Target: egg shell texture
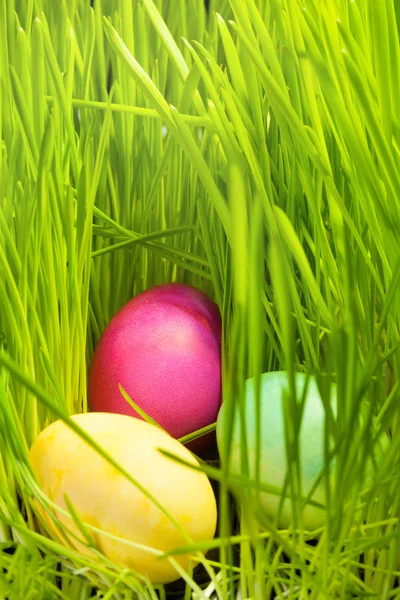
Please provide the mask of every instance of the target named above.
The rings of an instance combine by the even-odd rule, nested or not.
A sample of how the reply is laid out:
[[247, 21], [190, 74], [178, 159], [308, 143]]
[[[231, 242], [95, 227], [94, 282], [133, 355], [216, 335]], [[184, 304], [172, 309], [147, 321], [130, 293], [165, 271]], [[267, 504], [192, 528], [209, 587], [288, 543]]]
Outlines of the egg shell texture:
[[[103, 530], [115, 536], [165, 552], [187, 542], [186, 538], [159, 508], [142, 492], [61, 421], [57, 421], [42, 432], [31, 448], [30, 461], [41, 488], [59, 507], [66, 508], [64, 497], [66, 493], [83, 522]], [[89, 413], [74, 416], [73, 420], [98, 443], [142, 486], [152, 495], [181, 526], [194, 542], [213, 538], [216, 526], [216, 503], [210, 483], [205, 475], [175, 462], [162, 455], [157, 448], [162, 448], [192, 464], [198, 464], [192, 454], [178, 442], [160, 429], [138, 419], [116, 414]], [[100, 533], [91, 532], [98, 548], [111, 560], [123, 567], [128, 567], [143, 575], [148, 575], [153, 583], [167, 583], [180, 577], [168, 560], [159, 560], [152, 554], [106, 537]], [[58, 512], [57, 517], [82, 539], [82, 535], [70, 519]], [[84, 545], [71, 539], [71, 543], [85, 554], [90, 553]], [[188, 568], [189, 556], [177, 559], [183, 568]]]
[[138, 295], [125, 305], [110, 322], [103, 334], [95, 351], [89, 377], [89, 397], [92, 410], [140, 416], [125, 400], [118, 389], [119, 382], [128, 394], [142, 409], [175, 438], [180, 437], [215, 422], [220, 404], [221, 388], [221, 321], [218, 309], [214, 302], [199, 290], [183, 284], [167, 284], [152, 288]]

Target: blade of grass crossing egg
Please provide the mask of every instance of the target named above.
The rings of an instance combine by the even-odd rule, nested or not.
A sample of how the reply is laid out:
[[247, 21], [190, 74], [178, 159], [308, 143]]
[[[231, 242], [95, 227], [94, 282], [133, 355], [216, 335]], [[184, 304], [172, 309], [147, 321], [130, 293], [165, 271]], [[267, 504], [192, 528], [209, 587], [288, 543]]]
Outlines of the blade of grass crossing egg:
[[[248, 321], [249, 376], [254, 377], [256, 413], [256, 438], [254, 471], [256, 498], [258, 502], [259, 491], [261, 460], [261, 429], [262, 419], [261, 410], [260, 375], [263, 371], [262, 357], [264, 353], [264, 314], [262, 300], [264, 292], [264, 286], [260, 284], [265, 280], [266, 254], [264, 243], [265, 236], [264, 223], [264, 215], [261, 197], [257, 194], [252, 202], [249, 225], [249, 287], [248, 302], [249, 306]], [[251, 586], [250, 590], [254, 595], [258, 589], [261, 596], [267, 598], [264, 583], [263, 566], [265, 549], [256, 534], [257, 529], [256, 522], [250, 524], [251, 540], [252, 544], [255, 548], [255, 570], [256, 576], [255, 581], [250, 581]]]
[[264, 312], [262, 303], [263, 287], [261, 283], [265, 277], [266, 255], [264, 244], [264, 220], [263, 209], [260, 196], [255, 196], [251, 208], [249, 238], [249, 277], [248, 284], [249, 288], [248, 299], [249, 306], [248, 317], [248, 326], [249, 370], [249, 376], [254, 377], [256, 392], [256, 459], [254, 468], [256, 485], [260, 482], [261, 441], [261, 420], [260, 375], [263, 371], [262, 357], [264, 353], [264, 347], [263, 322]]
[[[232, 321], [231, 346], [234, 350], [234, 354], [229, 361], [227, 367], [232, 375], [226, 383], [224, 401], [228, 416], [226, 424], [226, 433], [223, 437], [226, 442], [222, 452], [228, 457], [230, 450], [230, 439], [235, 411], [239, 410], [241, 422], [244, 418], [243, 404], [244, 400], [244, 388], [242, 378], [237, 374], [246, 372], [246, 346], [245, 337], [242, 332], [245, 326], [244, 317], [247, 300], [247, 274], [248, 264], [247, 255], [248, 233], [247, 198], [243, 171], [239, 163], [234, 162], [229, 165], [228, 195], [232, 221], [232, 246], [231, 253], [234, 277], [233, 282], [233, 291], [234, 311]], [[225, 536], [229, 530], [228, 515], [227, 488], [223, 482], [220, 493], [221, 509], [221, 533]], [[221, 547], [221, 558], [227, 565], [231, 563], [231, 546]], [[246, 452], [247, 444], [245, 438], [241, 456], [244, 473], [248, 474], [248, 467], [246, 463]], [[230, 460], [226, 459], [227, 470]], [[224, 590], [226, 594], [228, 589], [225, 585]], [[241, 433], [245, 431], [243, 426]]]
[[183, 529], [161, 504], [137, 481], [122, 467], [93, 439], [78, 425], [70, 418], [64, 410], [60, 410], [54, 403], [48, 394], [39, 386], [35, 383], [8, 357], [4, 353], [0, 355], [0, 363], [9, 371], [39, 399], [44, 404], [52, 411], [54, 415], [65, 422], [69, 428], [73, 430], [78, 435], [95, 450], [98, 454], [141, 491], [160, 509], [171, 522], [182, 534], [186, 539], [188, 537]]
[[292, 275], [281, 239], [277, 236], [273, 236], [270, 241], [269, 262], [272, 282], [274, 289], [274, 300], [278, 309], [279, 321], [282, 334], [283, 349], [285, 354], [285, 366], [288, 373], [288, 381], [289, 387], [288, 394], [284, 393], [281, 400], [284, 419], [285, 441], [285, 450], [287, 455], [289, 491], [293, 509], [293, 525], [296, 530], [301, 523], [301, 517], [298, 510], [299, 485], [298, 474], [298, 463], [297, 458], [299, 454], [298, 440], [290, 415], [295, 415], [297, 411], [297, 406], [294, 380], [295, 366], [295, 354], [293, 324], [291, 314], [291, 301], [289, 293], [289, 280]]
[[137, 405], [123, 388], [121, 384], [118, 385], [118, 386], [121, 393], [124, 398], [134, 409], [146, 422], [162, 429], [162, 427], [154, 420], [142, 409]]

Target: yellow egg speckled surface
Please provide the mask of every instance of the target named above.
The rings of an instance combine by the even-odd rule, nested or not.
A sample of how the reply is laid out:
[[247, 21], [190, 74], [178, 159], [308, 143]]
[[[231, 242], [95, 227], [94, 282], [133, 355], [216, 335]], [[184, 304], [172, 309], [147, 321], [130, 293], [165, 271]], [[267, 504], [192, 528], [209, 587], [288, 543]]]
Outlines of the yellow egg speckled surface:
[[[30, 461], [41, 488], [53, 502], [65, 509], [64, 493], [68, 496], [83, 522], [130, 541], [165, 552], [187, 542], [182, 533], [154, 503], [61, 421], [57, 421], [44, 430], [35, 441], [30, 452]], [[216, 527], [216, 505], [213, 492], [206, 475], [174, 462], [161, 454], [157, 448], [162, 448], [188, 462], [197, 464], [196, 460], [186, 448], [159, 428], [134, 418], [118, 414], [88, 413], [74, 416], [73, 420], [107, 452], [124, 469], [150, 493], [181, 526], [194, 542], [213, 538]], [[99, 534], [91, 532], [98, 548], [108, 558], [121, 566], [130, 568], [150, 578], [153, 583], [167, 583], [178, 578], [179, 574], [167, 559], [160, 560], [154, 555]], [[57, 517], [82, 540], [82, 535], [71, 519], [58, 512]], [[188, 568], [190, 557], [184, 555], [178, 561], [183, 568]], [[83, 545], [70, 540], [80, 551], [89, 552]]]

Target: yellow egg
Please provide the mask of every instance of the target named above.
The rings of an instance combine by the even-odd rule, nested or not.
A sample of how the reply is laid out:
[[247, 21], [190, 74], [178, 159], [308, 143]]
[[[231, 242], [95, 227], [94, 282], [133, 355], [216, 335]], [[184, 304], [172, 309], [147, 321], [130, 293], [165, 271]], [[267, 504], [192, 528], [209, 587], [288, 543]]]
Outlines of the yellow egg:
[[[66, 510], [64, 494], [68, 496], [81, 520], [114, 536], [164, 552], [171, 550], [188, 541], [182, 531], [141, 491], [60, 420], [43, 430], [30, 449], [30, 461], [41, 488], [54, 503]], [[179, 464], [161, 454], [157, 449], [162, 448], [188, 462], [198, 464], [192, 454], [182, 445], [162, 430], [138, 419], [118, 414], [89, 413], [73, 416], [73, 420], [158, 501], [194, 542], [210, 539], [214, 536], [217, 516], [214, 494], [206, 475]], [[153, 583], [166, 583], [179, 579], [179, 574], [168, 559], [161, 559], [144, 549], [135, 548], [124, 543], [88, 529], [98, 549], [109, 559], [119, 565], [148, 576]], [[73, 520], [57, 511], [58, 518], [83, 541], [83, 537]], [[70, 537], [71, 544], [87, 555], [91, 551], [82, 544]], [[183, 569], [188, 569], [190, 557], [186, 555], [177, 559]]]

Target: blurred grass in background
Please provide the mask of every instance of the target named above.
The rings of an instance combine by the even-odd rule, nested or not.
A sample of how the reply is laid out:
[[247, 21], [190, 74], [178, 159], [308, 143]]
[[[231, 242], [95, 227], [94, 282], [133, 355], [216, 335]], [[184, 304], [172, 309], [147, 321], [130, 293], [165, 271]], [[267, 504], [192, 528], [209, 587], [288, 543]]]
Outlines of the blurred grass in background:
[[[326, 421], [327, 467], [330, 441], [334, 446], [338, 485], [327, 491], [327, 525], [316, 535], [276, 530], [248, 499], [245, 464], [237, 519], [233, 518], [228, 492], [231, 483], [226, 470], [206, 470], [220, 481], [220, 531], [214, 543], [193, 549], [220, 548], [219, 562], [199, 558], [213, 573], [205, 592], [189, 576], [183, 598], [232, 598], [238, 589], [242, 598], [399, 598], [399, 473], [400, 181], [400, 57], [398, 27], [399, 9], [395, 1], [210, 0], [208, 13], [201, 0], [94, 1], [0, 0], [0, 345], [0, 544], [11, 551], [0, 553], [0, 598], [36, 598], [147, 598], [166, 597], [166, 591], [101, 559], [91, 560], [38, 533], [33, 498], [43, 500], [27, 465], [27, 450], [41, 429], [59, 416], [87, 410], [86, 380], [93, 349], [108, 321], [131, 296], [155, 284], [179, 280], [200, 287], [218, 301], [224, 321], [224, 398], [230, 411], [241, 398], [245, 378], [282, 369], [316, 374], [323, 397], [327, 398], [330, 380], [338, 385], [338, 416]], [[392, 434], [382, 462], [369, 483], [363, 471], [382, 430]], [[293, 441], [289, 476], [299, 477], [297, 403], [291, 403], [287, 417]], [[362, 398], [367, 398], [365, 419], [360, 419]]]

